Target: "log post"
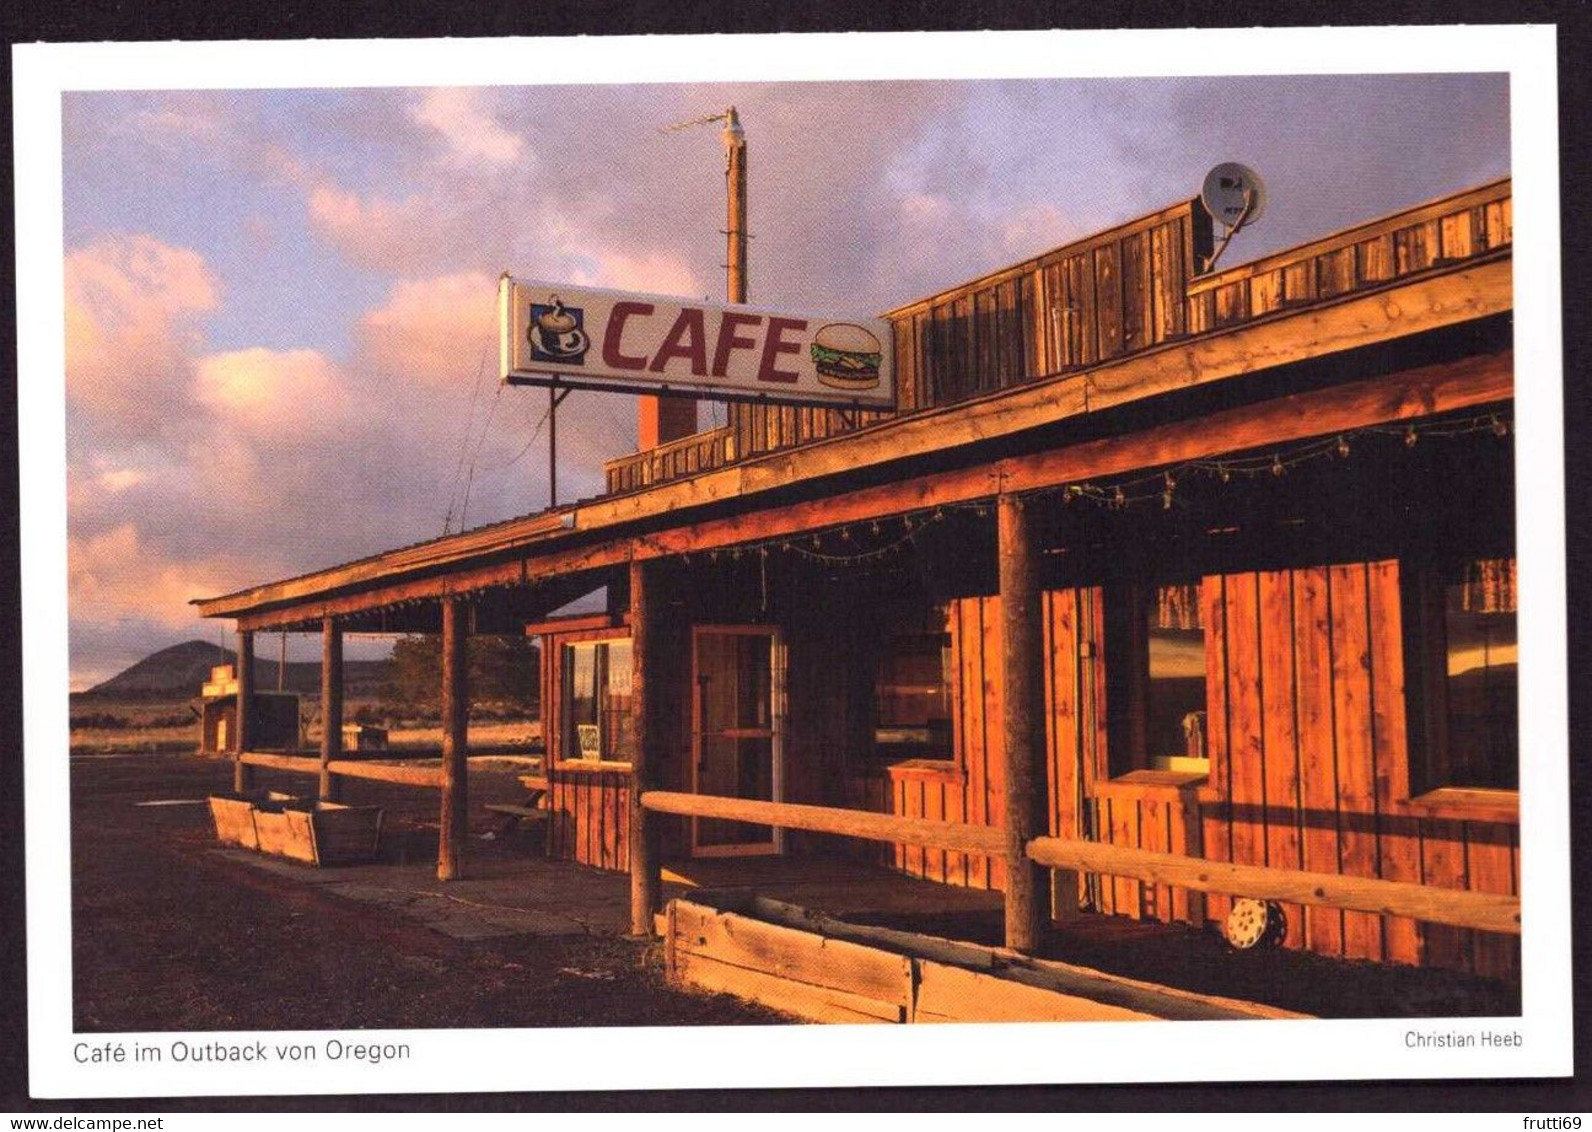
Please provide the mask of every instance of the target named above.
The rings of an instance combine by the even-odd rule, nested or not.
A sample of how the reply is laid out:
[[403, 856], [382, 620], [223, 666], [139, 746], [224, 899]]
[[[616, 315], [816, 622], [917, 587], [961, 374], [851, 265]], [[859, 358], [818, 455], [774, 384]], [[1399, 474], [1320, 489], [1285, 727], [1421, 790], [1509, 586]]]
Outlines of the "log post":
[[339, 801], [340, 784], [330, 771], [330, 763], [342, 755], [343, 696], [344, 692], [343, 667], [343, 632], [330, 615], [323, 618], [323, 653], [321, 673], [321, 710], [323, 729], [320, 746], [320, 762], [319, 797], [326, 801]]
[[655, 564], [632, 561], [629, 568], [629, 586], [632, 669], [631, 683], [634, 750], [629, 805], [632, 934], [641, 937], [653, 935], [653, 917], [659, 906], [661, 891], [661, 854], [658, 818], [640, 805], [643, 792], [658, 785], [658, 746], [664, 735], [658, 723], [661, 686], [657, 681], [655, 658], [657, 643], [657, 620], [661, 612]]
[[437, 878], [447, 880], [462, 878], [468, 825], [467, 758], [468, 683], [466, 649], [468, 633], [467, 610], [464, 599], [444, 596], [441, 603], [442, 617], [441, 667], [442, 765]]
[[1045, 908], [1042, 868], [1026, 856], [1027, 841], [1048, 833], [1044, 722], [1042, 599], [1039, 578], [1039, 555], [1033, 513], [1018, 497], [1002, 495], [998, 501], [997, 528], [1003, 652], [1003, 750], [1005, 789], [1005, 943], [1010, 949], [1031, 954], [1039, 948]]
[[252, 740], [252, 702], [254, 691], [254, 662], [253, 631], [239, 629], [236, 635], [236, 741], [233, 790], [241, 795], [252, 789], [254, 780], [253, 769], [243, 762], [241, 756], [250, 747]]

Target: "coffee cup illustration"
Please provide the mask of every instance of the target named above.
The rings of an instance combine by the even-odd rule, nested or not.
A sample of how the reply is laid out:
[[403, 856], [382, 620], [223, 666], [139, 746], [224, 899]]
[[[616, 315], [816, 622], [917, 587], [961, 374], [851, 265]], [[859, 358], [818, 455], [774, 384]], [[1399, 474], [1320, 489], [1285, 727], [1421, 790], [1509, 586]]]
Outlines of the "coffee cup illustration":
[[550, 306], [535, 305], [532, 309], [533, 317], [527, 335], [536, 354], [543, 360], [579, 362], [589, 347], [589, 337], [582, 327], [579, 308], [567, 308], [557, 295], [550, 297]]

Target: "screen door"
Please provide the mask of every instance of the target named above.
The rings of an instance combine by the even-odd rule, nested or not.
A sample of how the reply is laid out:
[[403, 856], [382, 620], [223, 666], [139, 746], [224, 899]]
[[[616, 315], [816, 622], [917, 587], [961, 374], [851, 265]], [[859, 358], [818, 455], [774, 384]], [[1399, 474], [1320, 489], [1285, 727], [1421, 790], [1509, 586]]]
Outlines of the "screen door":
[[[698, 626], [694, 628], [693, 789], [700, 794], [768, 801], [780, 801], [783, 698], [783, 648], [772, 626]], [[698, 818], [693, 821], [693, 854], [699, 856], [775, 853], [780, 850], [781, 836], [773, 827], [720, 819]]]

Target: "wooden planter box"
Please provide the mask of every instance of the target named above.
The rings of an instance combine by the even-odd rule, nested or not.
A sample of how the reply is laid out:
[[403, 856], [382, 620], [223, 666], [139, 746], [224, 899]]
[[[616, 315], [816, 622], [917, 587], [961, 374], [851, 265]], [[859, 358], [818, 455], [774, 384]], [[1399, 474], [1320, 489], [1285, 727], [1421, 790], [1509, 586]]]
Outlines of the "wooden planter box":
[[218, 841], [318, 866], [361, 863], [375, 857], [383, 818], [382, 807], [356, 807], [277, 794], [260, 799], [212, 796], [209, 803]]
[[673, 899], [658, 918], [665, 943], [667, 969], [672, 980], [749, 999], [810, 1021], [853, 1023], [1019, 1022], [1302, 1018], [1307, 1016], [1259, 1004], [1195, 993], [1060, 962], [1028, 958], [1009, 951], [889, 929], [850, 924], [792, 905], [748, 894], [697, 892], [688, 899]]

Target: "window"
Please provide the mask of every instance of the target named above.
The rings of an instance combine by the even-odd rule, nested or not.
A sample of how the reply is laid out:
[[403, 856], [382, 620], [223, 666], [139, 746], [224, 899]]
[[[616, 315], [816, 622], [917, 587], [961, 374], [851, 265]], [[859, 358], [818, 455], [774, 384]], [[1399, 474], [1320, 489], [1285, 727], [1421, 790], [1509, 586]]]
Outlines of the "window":
[[564, 644], [562, 655], [563, 670], [561, 760], [630, 761], [633, 751], [631, 676], [631, 644], [628, 638]]
[[931, 627], [892, 635], [885, 643], [878, 662], [875, 685], [876, 747], [880, 755], [891, 759], [924, 758], [948, 760], [953, 759], [951, 690], [952, 652], [950, 633], [946, 631], [947, 607], [938, 605], [929, 619]]
[[1205, 630], [1201, 620], [1198, 582], [1147, 586], [1122, 586], [1106, 594], [1106, 663], [1110, 772], [1112, 777], [1143, 770], [1204, 774], [1210, 770], [1206, 747], [1206, 681]]
[[1411, 718], [1416, 728], [1412, 745], [1411, 788], [1417, 794], [1446, 787], [1517, 790], [1519, 781], [1516, 577], [1514, 559], [1471, 560], [1458, 567], [1415, 570], [1410, 587], [1414, 605], [1409, 653]]

